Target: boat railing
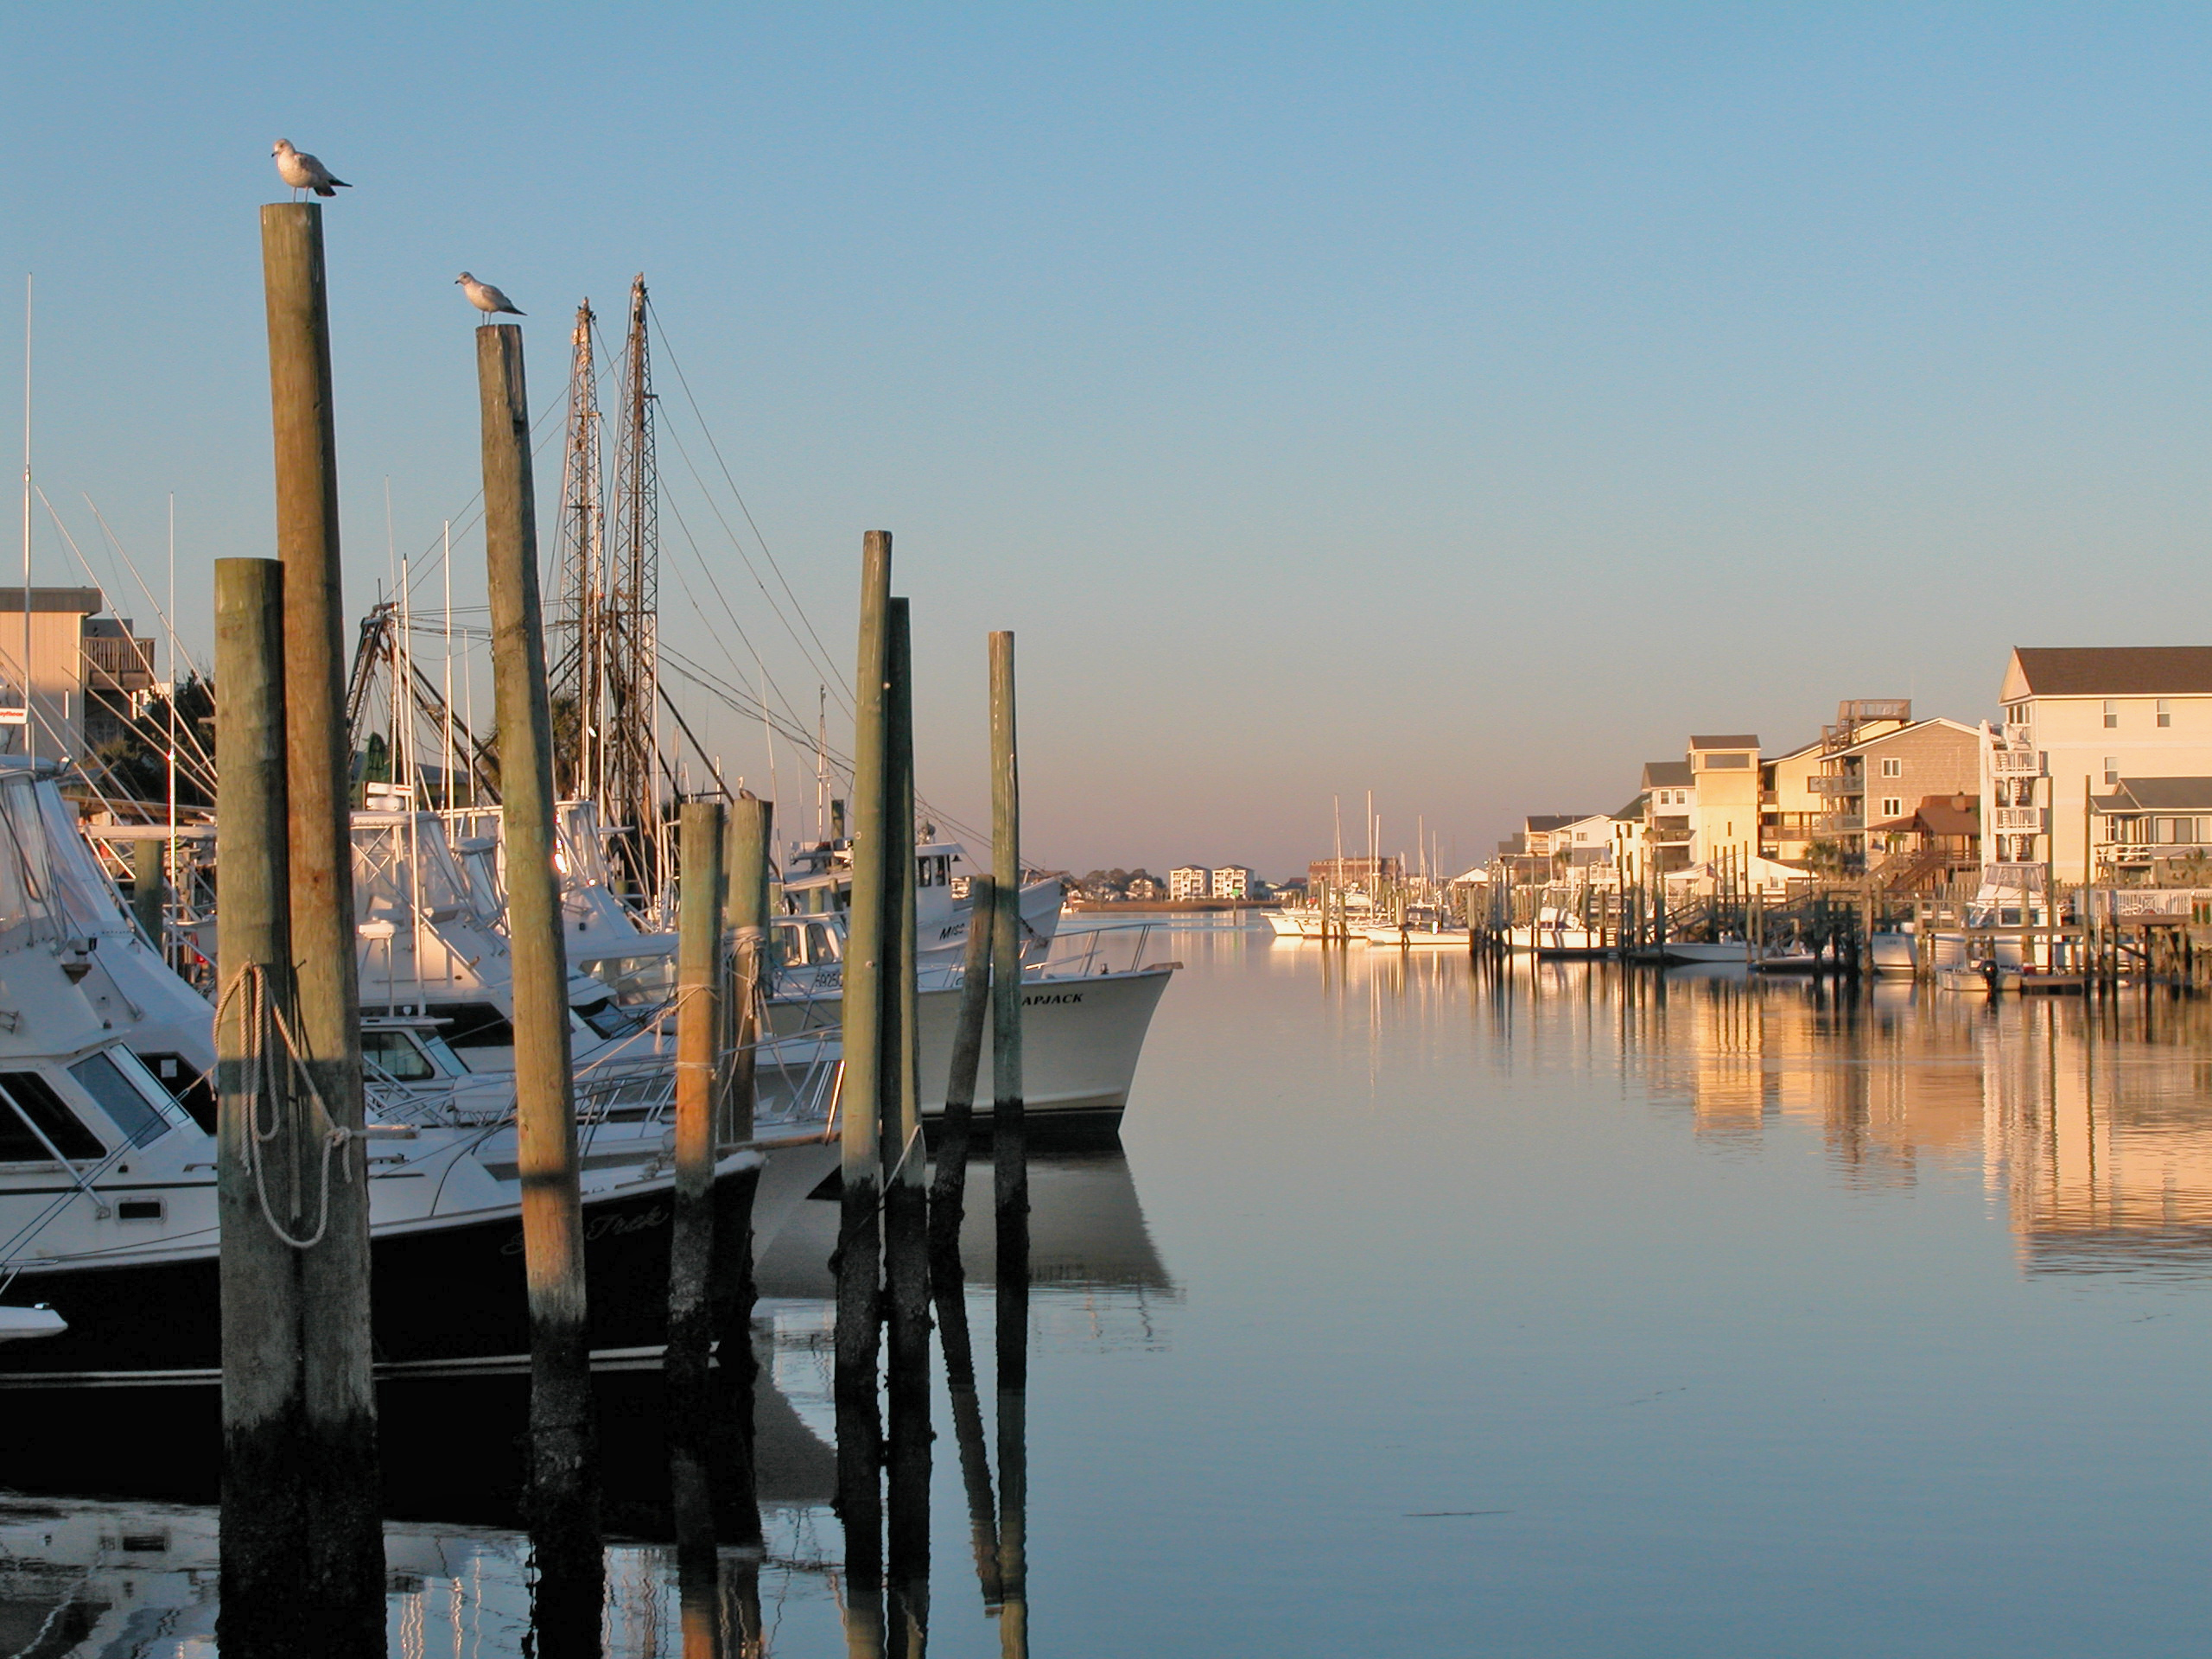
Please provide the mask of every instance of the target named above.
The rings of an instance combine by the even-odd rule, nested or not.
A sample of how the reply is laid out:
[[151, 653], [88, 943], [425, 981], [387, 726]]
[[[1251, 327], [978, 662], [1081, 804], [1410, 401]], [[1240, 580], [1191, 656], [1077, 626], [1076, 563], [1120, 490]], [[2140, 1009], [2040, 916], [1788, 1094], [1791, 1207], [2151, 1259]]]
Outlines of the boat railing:
[[1147, 922], [1138, 925], [1104, 925], [1057, 932], [1042, 960], [1028, 966], [1025, 979], [1062, 980], [1138, 971], [1147, 965], [1146, 957], [1152, 935], [1163, 925]]

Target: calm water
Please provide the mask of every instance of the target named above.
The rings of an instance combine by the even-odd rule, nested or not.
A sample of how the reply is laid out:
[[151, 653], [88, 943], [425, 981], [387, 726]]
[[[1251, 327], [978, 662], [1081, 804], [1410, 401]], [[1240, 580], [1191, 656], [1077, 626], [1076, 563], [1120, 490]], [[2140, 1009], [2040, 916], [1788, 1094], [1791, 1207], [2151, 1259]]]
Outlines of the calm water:
[[[1799, 983], [1635, 976], [1568, 965], [1476, 976], [1459, 957], [1408, 960], [1194, 927], [1172, 935], [1185, 969], [1160, 1008], [1118, 1156], [1058, 1160], [1039, 1167], [1027, 1444], [1031, 1649], [1041, 1654], [1897, 1655], [2198, 1653], [2212, 1617], [2212, 1008], [2137, 1000], [2094, 1026], [2078, 1001], [1986, 1006], [1885, 986], [1854, 1005]], [[213, 1515], [194, 1506], [30, 1497], [0, 1509], [0, 1651], [169, 1655], [212, 1649]], [[774, 1338], [762, 1437], [770, 1559], [731, 1587], [757, 1586], [770, 1654], [843, 1656], [831, 1473], [823, 1211], [763, 1265]], [[527, 1622], [521, 1540], [429, 1473], [390, 1535], [395, 1654], [516, 1653]], [[931, 1640], [940, 1655], [998, 1654], [973, 1572], [957, 1456], [939, 1397]], [[610, 1551], [610, 1653], [680, 1652], [671, 1552], [644, 1542]], [[623, 1441], [629, 1518], [651, 1533], [652, 1472]], [[980, 1361], [988, 1368], [988, 1283], [969, 1296]]]

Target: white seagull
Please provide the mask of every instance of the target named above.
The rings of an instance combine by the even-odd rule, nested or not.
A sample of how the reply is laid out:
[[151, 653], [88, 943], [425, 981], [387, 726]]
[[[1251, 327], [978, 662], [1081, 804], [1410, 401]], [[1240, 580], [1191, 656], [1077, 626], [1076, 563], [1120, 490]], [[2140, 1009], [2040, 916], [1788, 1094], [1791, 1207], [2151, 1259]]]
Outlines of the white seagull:
[[306, 190], [325, 198], [334, 197], [337, 188], [352, 188], [346, 181], [335, 178], [316, 156], [298, 151], [288, 139], [278, 139], [272, 150], [281, 180], [296, 194]]
[[475, 279], [469, 272], [463, 271], [454, 280], [464, 288], [465, 295], [472, 305], [486, 314], [511, 314], [519, 316], [527, 315], [514, 305], [499, 289]]

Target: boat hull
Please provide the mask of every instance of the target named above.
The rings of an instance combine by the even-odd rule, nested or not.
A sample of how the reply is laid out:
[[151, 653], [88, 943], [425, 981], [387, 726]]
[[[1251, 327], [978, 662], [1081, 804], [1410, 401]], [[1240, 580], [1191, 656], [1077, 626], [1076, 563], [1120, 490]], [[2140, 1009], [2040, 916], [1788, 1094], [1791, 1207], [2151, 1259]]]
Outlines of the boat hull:
[[[1119, 1132], [1151, 1020], [1174, 969], [1165, 965], [1133, 973], [1027, 980], [1023, 986], [1022, 1048], [1026, 1127], [1032, 1137], [1046, 1136], [1063, 1143], [1109, 1139]], [[933, 1128], [944, 1111], [960, 995], [958, 988], [931, 988], [918, 995], [921, 1107], [926, 1125]], [[842, 1014], [841, 997], [772, 1004], [772, 1023], [779, 1033], [836, 1024]], [[988, 1123], [991, 1093], [991, 1019], [987, 1012], [975, 1109], [979, 1125]]]
[[[26, 1268], [12, 1287], [15, 1296], [47, 1304], [68, 1324], [67, 1332], [35, 1342], [0, 1344], [0, 1389], [217, 1382], [221, 1363], [219, 1255], [213, 1249], [141, 1263]], [[372, 1341], [379, 1378], [463, 1373], [483, 1367], [526, 1363], [531, 1347], [519, 1211], [508, 1205], [470, 1218], [381, 1230], [372, 1236]], [[596, 1354], [664, 1347], [672, 1202], [665, 1177], [587, 1196], [582, 1208], [590, 1346]], [[838, 1147], [826, 1140], [804, 1148], [787, 1148], [765, 1166], [756, 1201], [755, 1249], [764, 1249], [785, 1221], [837, 1166]], [[718, 1200], [734, 1203], [740, 1177], [727, 1167], [715, 1184]]]

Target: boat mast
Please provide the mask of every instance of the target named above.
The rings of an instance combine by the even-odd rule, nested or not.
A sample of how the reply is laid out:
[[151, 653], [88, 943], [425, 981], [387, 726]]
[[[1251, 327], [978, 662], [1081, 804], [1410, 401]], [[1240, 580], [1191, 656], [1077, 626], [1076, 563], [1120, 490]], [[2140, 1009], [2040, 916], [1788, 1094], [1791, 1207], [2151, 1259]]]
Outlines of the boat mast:
[[556, 618], [552, 633], [549, 692], [555, 723], [555, 780], [556, 795], [564, 798], [595, 798], [601, 784], [598, 747], [604, 730], [601, 616], [605, 584], [601, 457], [593, 346], [594, 314], [588, 299], [579, 306], [572, 337], [572, 367], [560, 510], [556, 535]]
[[614, 470], [614, 522], [605, 618], [607, 769], [601, 791], [610, 826], [624, 832], [613, 844], [628, 868], [634, 899], [649, 906], [657, 893], [663, 861], [658, 784], [658, 482], [647, 333], [647, 290], [641, 273], [632, 283], [621, 378], [621, 421]]
[[35, 758], [35, 736], [31, 715], [32, 594], [31, 590], [31, 519], [33, 486], [32, 457], [32, 361], [33, 276], [27, 272], [24, 334], [23, 450], [22, 515], [22, 647], [21, 670], [24, 753]]

